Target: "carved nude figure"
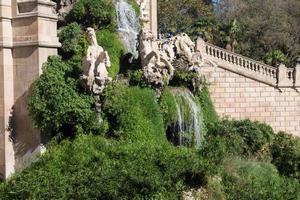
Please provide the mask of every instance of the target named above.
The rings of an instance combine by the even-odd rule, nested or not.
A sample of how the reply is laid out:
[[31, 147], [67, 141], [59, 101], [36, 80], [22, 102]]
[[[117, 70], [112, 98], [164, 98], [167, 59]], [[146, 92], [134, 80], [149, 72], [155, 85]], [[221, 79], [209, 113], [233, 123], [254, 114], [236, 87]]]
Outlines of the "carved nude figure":
[[83, 71], [84, 73], [82, 77], [83, 80], [85, 80], [86, 85], [90, 91], [96, 92], [95, 88], [101, 92], [104, 89], [106, 82], [111, 81], [111, 79], [108, 75], [108, 73], [107, 68], [111, 66], [110, 59], [108, 53], [100, 46], [98, 44], [96, 37], [95, 30], [92, 28], [87, 28], [87, 34], [90, 44], [88, 48], [86, 57], [84, 61], [83, 67]]

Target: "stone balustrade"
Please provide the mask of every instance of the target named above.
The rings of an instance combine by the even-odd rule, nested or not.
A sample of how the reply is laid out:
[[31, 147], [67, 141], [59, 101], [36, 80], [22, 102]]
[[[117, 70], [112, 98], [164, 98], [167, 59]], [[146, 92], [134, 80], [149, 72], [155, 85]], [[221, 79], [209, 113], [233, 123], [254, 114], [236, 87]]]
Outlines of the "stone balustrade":
[[281, 64], [277, 67], [270, 66], [263, 63], [246, 57], [227, 50], [213, 45], [206, 42], [203, 42], [204, 47], [205, 51], [205, 58], [216, 63], [220, 67], [228, 70], [267, 84], [276, 87], [280, 88], [285, 87], [290, 87], [295, 88], [300, 87], [299, 82], [300, 84], [300, 64], [297, 64], [298, 67], [292, 68], [287, 68], [285, 65]]

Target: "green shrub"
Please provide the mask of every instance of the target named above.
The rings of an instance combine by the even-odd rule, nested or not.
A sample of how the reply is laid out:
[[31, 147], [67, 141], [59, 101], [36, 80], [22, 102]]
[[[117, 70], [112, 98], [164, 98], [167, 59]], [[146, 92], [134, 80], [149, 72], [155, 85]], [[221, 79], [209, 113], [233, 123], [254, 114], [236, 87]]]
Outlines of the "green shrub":
[[257, 122], [253, 122], [249, 120], [243, 120], [239, 121], [232, 121], [233, 125], [234, 128], [235, 126], [236, 131], [243, 139], [243, 140], [247, 146], [246, 152], [247, 150], [249, 155], [253, 154], [255, 155], [256, 154], [265, 153], [265, 151], [268, 151], [269, 147], [272, 142], [275, 135], [274, 131], [273, 130], [270, 126], [263, 123]]
[[170, 126], [175, 122], [176, 122], [177, 115], [176, 114], [176, 103], [174, 97], [171, 93], [169, 89], [167, 88], [165, 88], [160, 99], [160, 107], [163, 115], [164, 121], [165, 128], [166, 127]]
[[165, 199], [165, 194], [173, 196], [169, 199], [179, 199], [180, 193], [185, 184], [190, 185], [201, 185], [203, 180], [202, 162], [196, 155], [193, 150], [185, 148], [176, 148], [169, 145], [156, 145], [148, 141], [133, 143], [124, 143], [106, 139], [101, 136], [85, 135], [80, 135], [73, 141], [65, 140], [59, 144], [53, 144], [38, 162], [34, 163], [32, 166], [21, 173], [16, 175], [6, 183], [0, 187], [0, 199], [103, 199], [105, 200], [110, 199], [114, 200], [123, 199]]
[[226, 194], [226, 199], [231, 200], [258, 200], [271, 200], [269, 199], [275, 200], [292, 199], [296, 200], [300, 198], [300, 185], [297, 181], [290, 179], [281, 177], [276, 169], [273, 165], [266, 163], [262, 163], [250, 161], [231, 161], [226, 164], [225, 168], [225, 172], [223, 178], [223, 187]]
[[203, 118], [206, 125], [208, 126], [209, 123], [215, 123], [219, 121], [219, 119], [214, 107], [213, 103], [210, 97], [209, 91], [207, 87], [204, 87], [203, 89], [198, 92], [197, 93], [196, 95], [199, 100], [203, 114]]
[[194, 84], [194, 81], [198, 75], [198, 74], [193, 72], [189, 72], [177, 70], [174, 72], [174, 76], [173, 78], [170, 82], [171, 87], [172, 86], [181, 87], [186, 87], [190, 89], [193, 89], [194, 87], [193, 82]]
[[104, 107], [103, 111], [107, 114], [114, 135], [120, 137], [128, 139], [133, 141], [140, 140], [144, 141], [151, 140], [155, 140], [161, 142], [166, 141], [163, 123], [163, 118], [158, 104], [156, 101], [154, 92], [150, 89], [142, 89], [138, 87], [130, 87], [118, 84], [115, 84], [109, 88], [106, 92], [105, 97]]
[[292, 177], [297, 179], [300, 180], [300, 142], [299, 138], [296, 138], [286, 133], [281, 132], [276, 135], [272, 145], [271, 148], [272, 155], [273, 159], [272, 162], [278, 169], [280, 173], [286, 176]]
[[109, 30], [105, 29], [104, 30], [98, 31], [96, 34], [99, 45], [103, 47], [105, 51], [107, 51], [110, 57], [111, 62], [112, 66], [108, 69], [110, 77], [114, 77], [119, 73], [120, 69], [120, 60], [123, 55], [125, 51], [124, 47], [119, 38], [117, 34]]
[[73, 8], [66, 17], [65, 21], [68, 23], [75, 22], [79, 23], [81, 25], [86, 28], [88, 27], [92, 27], [97, 29], [104, 28], [108, 28], [113, 31], [115, 27], [115, 17], [116, 17], [114, 4], [113, 4], [112, 0], [80, 0], [75, 3]]
[[30, 112], [33, 117], [35, 123], [42, 133], [51, 135], [52, 136], [61, 133], [66, 135], [71, 134], [75, 134], [78, 130], [82, 130], [87, 133], [93, 130], [97, 130], [99, 128], [98, 119], [99, 118], [92, 108], [94, 104], [94, 99], [91, 97], [84, 94], [80, 89], [78, 75], [71, 66], [65, 63], [59, 57], [50, 57], [43, 67], [43, 74], [37, 79], [33, 85], [32, 93], [29, 102]]
[[239, 157], [255, 157], [266, 160], [270, 160], [270, 146], [272, 142], [274, 136], [274, 132], [270, 126], [257, 122], [252, 122], [249, 120], [243, 120], [239, 121], [233, 120], [227, 120], [226, 119], [216, 123], [208, 125], [208, 133], [206, 139], [206, 143], [203, 148], [202, 152], [205, 157], [210, 158], [217, 161], [225, 158], [238, 156]]
[[127, 73], [127, 74], [129, 81], [130, 85], [134, 86], [138, 86], [143, 88], [148, 87], [149, 87], [149, 84], [147, 80], [146, 80], [144, 76], [144, 72], [141, 70], [129, 70]]
[[61, 29], [58, 35], [60, 41], [62, 45], [60, 53], [64, 60], [72, 59], [71, 58], [76, 60], [81, 63], [82, 58], [86, 55], [86, 51], [89, 45], [84, 33], [81, 29], [80, 25], [75, 22], [66, 26]]

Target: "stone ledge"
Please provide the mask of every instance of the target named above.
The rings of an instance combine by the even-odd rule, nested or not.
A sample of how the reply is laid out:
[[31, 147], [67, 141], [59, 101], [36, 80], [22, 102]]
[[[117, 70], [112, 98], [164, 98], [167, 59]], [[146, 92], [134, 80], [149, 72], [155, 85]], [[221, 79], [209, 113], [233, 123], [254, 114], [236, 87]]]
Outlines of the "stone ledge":
[[58, 16], [55, 14], [47, 14], [36, 12], [32, 12], [28, 13], [23, 13], [16, 15], [18, 16], [13, 17], [13, 20], [16, 20], [26, 18], [38, 17], [42, 18], [46, 18], [47, 20], [56, 21], [58, 20]]

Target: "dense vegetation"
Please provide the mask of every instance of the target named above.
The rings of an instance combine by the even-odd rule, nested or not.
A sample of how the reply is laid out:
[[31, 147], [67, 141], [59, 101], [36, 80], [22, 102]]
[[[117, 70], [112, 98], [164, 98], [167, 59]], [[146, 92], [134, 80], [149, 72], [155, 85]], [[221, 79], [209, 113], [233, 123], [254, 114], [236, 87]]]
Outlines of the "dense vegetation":
[[167, 35], [185, 31], [195, 38], [201, 31], [205, 39], [220, 46], [242, 54], [254, 59], [263, 61], [267, 63], [276, 66], [280, 61], [290, 66], [294, 66], [295, 58], [300, 57], [300, 14], [299, 16], [300, 2], [296, 0], [225, 0], [210, 1], [194, 0], [177, 1], [173, 4], [168, 3], [168, 0], [158, 0], [159, 12], [158, 11], [160, 32]]
[[[136, 66], [120, 74], [121, 57], [125, 51], [114, 30], [115, 22], [114, 12], [108, 12], [113, 6], [111, 1], [93, 0], [94, 7], [89, 0], [79, 0], [75, 5], [59, 35], [62, 46], [59, 57], [50, 57], [44, 67], [44, 74], [34, 83], [29, 105], [35, 123], [44, 135], [53, 137], [47, 146], [48, 151], [28, 168], [0, 185], [0, 199], [151, 199], [181, 199], [184, 193], [191, 191], [197, 199], [267, 200], [300, 199], [300, 140], [285, 133], [275, 133], [271, 127], [265, 124], [248, 120], [239, 121], [219, 118], [215, 111], [204, 80], [197, 80], [200, 87], [194, 87], [195, 74], [179, 72], [166, 88], [157, 100], [154, 90], [147, 86], [141, 70]], [[175, 112], [176, 108], [171, 91], [172, 87], [183, 87], [191, 90], [202, 109], [206, 132], [201, 148], [189, 148], [182, 146], [175, 146], [167, 140], [166, 131], [176, 120]], [[86, 26], [97, 27], [97, 41], [109, 52], [112, 62], [111, 76], [119, 76], [105, 91], [101, 97], [102, 111], [96, 113], [94, 97], [85, 91], [80, 80], [82, 58], [85, 54], [88, 45], [84, 32]], [[185, 30], [185, 24], [174, 24], [172, 28], [164, 27], [169, 31], [174, 29]], [[194, 22], [199, 16], [190, 17], [187, 22]], [[211, 7], [208, 1], [197, 6]], [[93, 20], [86, 22], [85, 17], [90, 14]], [[189, 1], [185, 1], [187, 8]], [[183, 5], [178, 1], [178, 6]], [[97, 9], [88, 13], [92, 9]]]

